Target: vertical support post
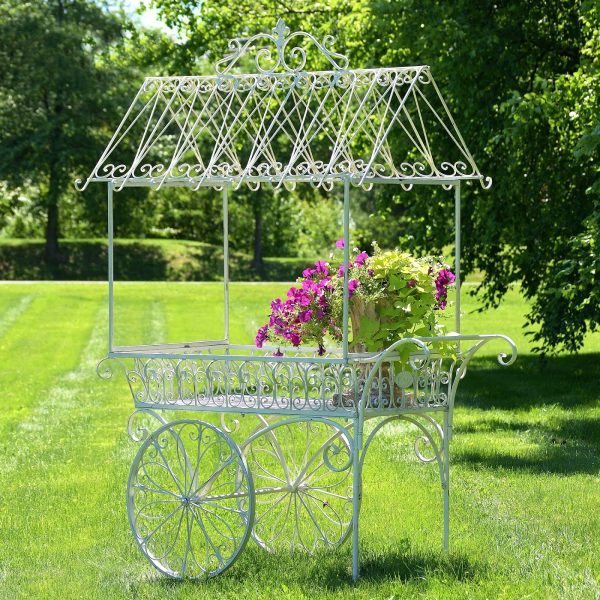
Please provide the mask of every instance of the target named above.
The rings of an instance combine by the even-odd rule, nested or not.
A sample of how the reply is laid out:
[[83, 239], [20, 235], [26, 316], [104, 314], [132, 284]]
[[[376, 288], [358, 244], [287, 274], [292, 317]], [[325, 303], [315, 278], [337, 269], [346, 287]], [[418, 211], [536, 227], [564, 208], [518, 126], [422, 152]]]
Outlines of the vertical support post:
[[224, 185], [223, 190], [223, 233], [224, 255], [224, 338], [227, 343], [229, 342], [229, 251], [228, 228], [228, 192], [227, 185]]
[[[352, 575], [353, 581], [357, 581], [359, 574], [359, 513], [360, 509], [362, 488], [361, 481], [362, 477], [360, 455], [362, 444], [362, 426], [363, 418], [360, 416], [354, 419], [353, 469], [353, 508], [352, 531]], [[358, 410], [362, 412], [363, 408], [361, 403]]]
[[349, 226], [349, 186], [350, 184], [348, 176], [344, 180], [344, 200], [343, 213], [344, 243], [344, 273], [343, 296], [343, 356], [344, 360], [348, 360], [349, 308], [349, 292], [348, 288], [349, 272], [349, 255], [350, 251]]
[[109, 299], [108, 306], [109, 315], [108, 332], [108, 348], [109, 354], [113, 350], [114, 316], [114, 292], [113, 288], [114, 278], [113, 253], [113, 182], [108, 182], [107, 192], [108, 230], [108, 295]]
[[450, 489], [449, 472], [449, 445], [451, 434], [449, 423], [450, 416], [448, 412], [444, 412], [443, 433], [443, 474], [440, 474], [442, 479], [443, 497], [443, 548], [446, 553], [449, 549], [449, 493]]
[[456, 291], [455, 308], [455, 329], [457, 333], [460, 333], [461, 321], [461, 284], [460, 271], [461, 249], [461, 201], [460, 180], [455, 185], [455, 287]]

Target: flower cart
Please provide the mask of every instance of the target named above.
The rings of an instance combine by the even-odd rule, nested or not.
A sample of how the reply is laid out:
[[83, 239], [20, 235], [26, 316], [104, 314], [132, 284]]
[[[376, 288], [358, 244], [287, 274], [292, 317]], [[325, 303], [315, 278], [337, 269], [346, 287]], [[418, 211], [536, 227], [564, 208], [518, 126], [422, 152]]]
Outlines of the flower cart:
[[[75, 183], [81, 191], [91, 182], [107, 183], [108, 193], [109, 340], [107, 358], [99, 364], [99, 375], [110, 377], [109, 358], [123, 367], [136, 406], [129, 425], [130, 436], [140, 444], [127, 484], [127, 512], [135, 540], [146, 557], [161, 572], [172, 577], [208, 578], [229, 568], [250, 538], [267, 551], [285, 550], [303, 552], [337, 546], [352, 537], [352, 578], [359, 575], [359, 513], [361, 504], [363, 464], [372, 441], [384, 425], [400, 419], [416, 426], [418, 433], [413, 447], [419, 460], [437, 464], [443, 495], [443, 548], [448, 548], [449, 506], [449, 447], [456, 390], [474, 353], [491, 340], [505, 340], [511, 355], [499, 354], [500, 365], [509, 365], [517, 358], [514, 343], [503, 335], [460, 335], [460, 193], [463, 180], [477, 180], [486, 188], [492, 183], [480, 174], [427, 66], [349, 70], [347, 58], [331, 49], [332, 37], [319, 41], [308, 33], [290, 32], [281, 19], [272, 32], [229, 41], [229, 54], [217, 62], [215, 76], [147, 77], [87, 180]], [[229, 342], [228, 211], [229, 196], [245, 184], [256, 191], [264, 184], [291, 189], [300, 183], [343, 192], [343, 253], [339, 292], [341, 317], [338, 347], [267, 346], [236, 345]], [[113, 194], [135, 185], [159, 190], [166, 186], [209, 187], [222, 192], [224, 223], [224, 330], [222, 339], [171, 344], [114, 345]], [[349, 197], [353, 186], [368, 190], [378, 184], [396, 184], [407, 190], [419, 185], [441, 186], [454, 193], [456, 245], [456, 333], [449, 335], [403, 336], [375, 351], [351, 345], [349, 327], [352, 305]], [[241, 440], [238, 415], [252, 415], [257, 424], [249, 436]], [[444, 136], [455, 156], [438, 156], [433, 143]], [[202, 418], [201, 413], [220, 413], [220, 427]], [[308, 61], [313, 59], [326, 70], [307, 70]]]

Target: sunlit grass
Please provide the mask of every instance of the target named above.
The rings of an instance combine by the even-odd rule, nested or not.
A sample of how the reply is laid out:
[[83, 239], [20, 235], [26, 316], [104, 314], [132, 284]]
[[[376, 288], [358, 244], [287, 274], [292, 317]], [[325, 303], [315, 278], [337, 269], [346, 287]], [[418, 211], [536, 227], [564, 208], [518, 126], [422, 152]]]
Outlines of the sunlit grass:
[[[500, 310], [477, 314], [472, 299], [465, 299], [464, 331], [511, 335], [522, 352], [516, 364], [504, 370], [494, 361], [503, 346], [490, 346], [470, 369], [459, 393], [452, 446], [451, 551], [448, 557], [441, 552], [441, 495], [435, 467], [418, 463], [411, 450], [414, 436], [401, 426], [389, 426], [374, 443], [366, 463], [361, 523], [362, 578], [355, 586], [350, 579], [350, 545], [316, 556], [265, 554], [250, 543], [229, 572], [205, 584], [171, 582], [157, 574], [138, 551], [129, 530], [125, 508], [125, 487], [128, 470], [137, 447], [124, 433], [133, 405], [125, 380], [118, 371], [111, 382], [99, 381], [93, 367], [106, 351], [106, 289], [101, 285], [28, 284], [3, 286], [0, 296], [0, 333], [2, 408], [0, 419], [0, 598], [391, 598], [596, 598], [600, 593], [600, 517], [600, 335], [590, 338], [581, 356], [560, 356], [543, 365], [531, 353], [520, 326], [527, 307], [513, 290]], [[117, 324], [122, 343], [219, 337], [222, 331], [221, 284], [127, 284], [118, 289]], [[270, 299], [286, 290], [284, 284], [232, 284], [231, 328], [233, 341], [248, 342], [265, 319]], [[254, 425], [250, 416], [241, 423], [245, 431]]]

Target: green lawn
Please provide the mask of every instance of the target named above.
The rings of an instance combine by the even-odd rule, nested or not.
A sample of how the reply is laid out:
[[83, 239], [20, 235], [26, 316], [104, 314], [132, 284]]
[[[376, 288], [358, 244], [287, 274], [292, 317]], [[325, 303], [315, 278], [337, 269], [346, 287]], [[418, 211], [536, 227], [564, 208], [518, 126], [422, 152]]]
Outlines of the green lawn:
[[[451, 550], [448, 557], [441, 552], [441, 493], [434, 465], [421, 465], [411, 452], [412, 440], [403, 429], [390, 427], [374, 443], [366, 463], [361, 523], [362, 578], [355, 586], [350, 579], [350, 545], [312, 557], [282, 554], [267, 555], [250, 543], [235, 564], [226, 574], [205, 584], [169, 581], [157, 574], [138, 551], [129, 530], [125, 508], [125, 481], [137, 446], [126, 437], [126, 421], [134, 406], [122, 376], [106, 383], [97, 378], [93, 367], [106, 351], [106, 310], [104, 285], [52, 284], [3, 285], [0, 295], [0, 333], [2, 408], [0, 425], [0, 598], [393, 598], [600, 598], [600, 335], [589, 338], [584, 354], [551, 359], [544, 368], [528, 352], [529, 345], [520, 328], [526, 307], [514, 291], [499, 310], [478, 315], [472, 300], [467, 299], [464, 332], [501, 332], [513, 336], [521, 351], [517, 364], [504, 370], [495, 363], [491, 347], [473, 364], [459, 392], [451, 457]], [[131, 284], [119, 286], [117, 316], [121, 341], [182, 340], [202, 334], [218, 337], [222, 321], [220, 284]], [[248, 341], [262, 322], [270, 299], [285, 289], [283, 284], [232, 284], [232, 330], [237, 341]]]

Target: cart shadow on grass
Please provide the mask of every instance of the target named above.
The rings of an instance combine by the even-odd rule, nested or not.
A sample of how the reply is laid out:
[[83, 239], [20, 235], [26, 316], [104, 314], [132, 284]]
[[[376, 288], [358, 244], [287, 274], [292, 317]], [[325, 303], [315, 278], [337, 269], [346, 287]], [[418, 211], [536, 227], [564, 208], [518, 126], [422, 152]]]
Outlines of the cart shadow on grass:
[[[579, 473], [597, 474], [600, 469], [600, 418], [585, 410], [598, 405], [598, 389], [589, 382], [600, 380], [600, 353], [552, 357], [543, 363], [536, 356], [522, 356], [513, 370], [500, 376], [495, 368], [485, 368], [486, 361], [475, 361], [461, 390], [460, 405], [485, 411], [476, 422], [462, 423], [459, 415], [454, 430], [461, 435], [489, 432], [503, 433], [507, 436], [524, 437], [537, 444], [537, 450], [524, 457], [513, 453], [487, 452], [475, 449], [461, 450], [460, 443], [455, 447], [453, 457], [454, 463], [498, 469], [516, 469], [534, 473], [572, 474]], [[549, 412], [545, 419], [530, 412], [536, 409]], [[505, 411], [510, 411], [510, 417], [506, 416]]]
[[[348, 564], [350, 544], [334, 551], [328, 550], [319, 551], [308, 557], [303, 554], [290, 554], [286, 552], [264, 553], [258, 548], [247, 549], [234, 566], [222, 574], [219, 578], [202, 582], [156, 577], [151, 584], [158, 590], [169, 590], [183, 586], [192, 586], [225, 591], [231, 585], [237, 589], [241, 572], [245, 579], [253, 581], [255, 585], [269, 585], [271, 590], [299, 587], [306, 590], [334, 592], [353, 589], [357, 585], [366, 588], [388, 582], [400, 582], [406, 584], [417, 582], [426, 585], [427, 581], [440, 578], [462, 582], [470, 581], [481, 577], [489, 570], [489, 566], [480, 560], [474, 562], [462, 554], [453, 552], [449, 554], [439, 551], [426, 552], [412, 548], [408, 538], [402, 538], [392, 547], [371, 549], [365, 543], [360, 582], [354, 582]], [[299, 568], [299, 563], [307, 561], [304, 568]]]

